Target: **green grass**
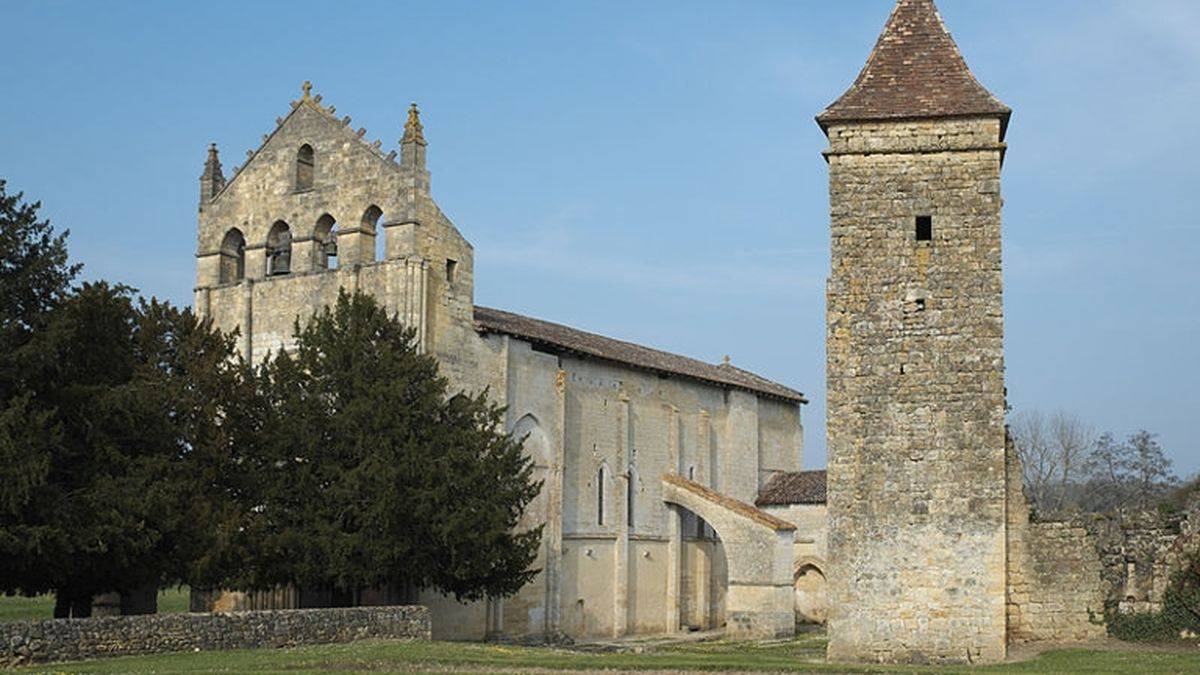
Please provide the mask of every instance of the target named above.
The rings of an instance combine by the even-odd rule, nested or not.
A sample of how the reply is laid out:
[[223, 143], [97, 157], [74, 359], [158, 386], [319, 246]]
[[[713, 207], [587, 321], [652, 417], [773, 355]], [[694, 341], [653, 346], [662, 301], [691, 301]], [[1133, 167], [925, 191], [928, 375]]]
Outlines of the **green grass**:
[[1091, 673], [1180, 673], [1200, 671], [1200, 653], [1068, 650], [1049, 653], [1035, 660], [985, 668], [850, 667], [823, 663], [825, 637], [811, 634], [789, 642], [759, 644], [719, 642], [677, 645], [643, 653], [591, 653], [559, 649], [439, 642], [368, 641], [346, 644], [293, 648], [169, 654], [101, 660], [28, 669], [22, 672], [116, 673], [133, 672], [181, 673], [230, 672], [260, 673], [279, 672], [408, 672], [457, 670], [468, 672], [495, 669], [523, 672], [532, 669], [565, 670], [652, 670], [816, 672], [860, 673], [886, 672], [965, 673], [993, 672], [1038, 673], [1086, 672]]
[[[45, 619], [53, 618], [54, 599], [53, 595], [43, 595], [30, 598], [18, 596], [0, 596], [0, 622]], [[158, 613], [181, 613], [187, 611], [189, 603], [189, 590], [185, 587], [162, 590], [158, 596]]]

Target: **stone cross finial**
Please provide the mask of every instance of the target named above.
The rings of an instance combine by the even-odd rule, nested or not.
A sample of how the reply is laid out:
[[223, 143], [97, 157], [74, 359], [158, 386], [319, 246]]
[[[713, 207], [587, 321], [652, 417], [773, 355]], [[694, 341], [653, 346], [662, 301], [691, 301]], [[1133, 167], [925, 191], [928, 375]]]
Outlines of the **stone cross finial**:
[[200, 178], [201, 184], [201, 197], [202, 203], [214, 197], [224, 186], [226, 181], [223, 174], [216, 143], [210, 143], [207, 153], [204, 169]]
[[423, 135], [423, 127], [420, 121], [419, 114], [419, 110], [415, 102], [410, 105], [408, 112], [408, 117], [404, 129], [404, 134], [401, 140], [401, 144], [415, 143], [423, 146], [428, 144]]
[[311, 99], [311, 95], [312, 85], [311, 81], [305, 80], [302, 85], [302, 100], [307, 101]]
[[217, 146], [215, 142], [209, 145], [202, 178], [213, 179], [219, 181], [223, 181], [221, 164], [219, 158]]

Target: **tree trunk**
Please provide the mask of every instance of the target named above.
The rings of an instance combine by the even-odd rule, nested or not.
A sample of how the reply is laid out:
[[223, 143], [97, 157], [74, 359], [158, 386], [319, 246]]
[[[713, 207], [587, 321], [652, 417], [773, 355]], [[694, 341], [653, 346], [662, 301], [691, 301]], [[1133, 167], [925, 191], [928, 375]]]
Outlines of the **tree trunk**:
[[92, 597], [88, 595], [79, 595], [78, 593], [66, 590], [58, 590], [55, 594], [54, 618], [86, 618], [91, 616], [92, 610]]
[[87, 618], [91, 616], [92, 612], [92, 597], [89, 595], [76, 596], [71, 599], [71, 618]]
[[53, 618], [57, 619], [70, 617], [71, 609], [71, 603], [67, 596], [62, 592], [56, 592], [55, 597], [55, 602], [53, 614]]

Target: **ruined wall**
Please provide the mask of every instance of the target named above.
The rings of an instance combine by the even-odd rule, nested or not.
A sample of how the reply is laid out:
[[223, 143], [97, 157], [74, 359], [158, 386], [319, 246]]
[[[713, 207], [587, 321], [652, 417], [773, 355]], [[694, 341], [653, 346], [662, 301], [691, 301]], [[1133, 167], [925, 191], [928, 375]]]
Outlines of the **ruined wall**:
[[1179, 569], [1187, 552], [1200, 548], [1200, 500], [1193, 500], [1182, 513], [1164, 514], [1157, 510], [1133, 511], [1087, 517], [1081, 524], [1096, 538], [1101, 558], [1105, 607], [1123, 614], [1160, 612], [1163, 608], [1164, 596], [1173, 573]]
[[[1005, 491], [1003, 321], [1001, 261], [1000, 120], [978, 119], [830, 125], [829, 141], [832, 271], [827, 290], [827, 348], [829, 465], [830, 655], [831, 660], [930, 662], [999, 661], [1005, 657]], [[932, 240], [917, 241], [916, 218], [932, 217]]]
[[1023, 487], [1019, 455], [1010, 441], [1007, 445], [1008, 467], [1008, 588], [1007, 599], [1008, 637], [1010, 643], [1039, 642], [1082, 642], [1105, 637], [1103, 571], [1095, 537], [1083, 527], [1065, 522], [1030, 522], [1030, 511]]

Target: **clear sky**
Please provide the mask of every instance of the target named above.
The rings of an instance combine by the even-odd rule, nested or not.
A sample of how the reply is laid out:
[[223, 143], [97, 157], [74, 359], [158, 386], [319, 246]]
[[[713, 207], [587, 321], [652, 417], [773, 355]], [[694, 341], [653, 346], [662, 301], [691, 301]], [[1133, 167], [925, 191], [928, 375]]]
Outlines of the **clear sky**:
[[[422, 105], [435, 198], [476, 248], [476, 301], [716, 362], [729, 353], [734, 363], [806, 392], [806, 465], [824, 465], [824, 283], [828, 270], [827, 176], [815, 114], [844, 90], [858, 73], [891, 8], [891, 0], [752, 2], [166, 2], [4, 2], [0, 177], [44, 203], [44, 214], [72, 230], [71, 249], [90, 277], [111, 278], [184, 305], [192, 300], [198, 179], [208, 142], [218, 142], [226, 169], [241, 163], [309, 78], [326, 101], [394, 149], [409, 101]], [[1068, 410], [1120, 436], [1142, 427], [1157, 433], [1183, 473], [1200, 470], [1200, 171], [1200, 4], [1192, 0], [940, 0], [940, 9], [978, 78], [1015, 110], [1004, 172], [1007, 385], [1015, 409]]]

